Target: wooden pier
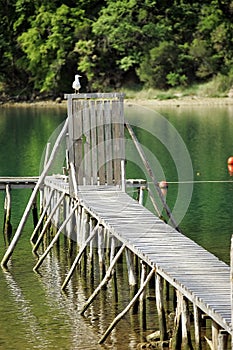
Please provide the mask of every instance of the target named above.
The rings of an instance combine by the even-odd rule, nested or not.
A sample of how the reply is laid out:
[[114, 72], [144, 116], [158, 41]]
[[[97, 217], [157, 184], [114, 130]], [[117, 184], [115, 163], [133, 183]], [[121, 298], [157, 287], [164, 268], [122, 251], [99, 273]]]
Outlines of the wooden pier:
[[[134, 296], [127, 307], [118, 314], [100, 338], [99, 343], [103, 343], [120, 320], [138, 300], [143, 300], [146, 286], [154, 278], [155, 295], [159, 324], [155, 325], [159, 330], [161, 344], [169, 344], [172, 349], [188, 348], [202, 349], [204, 340], [212, 350], [233, 349], [231, 342], [232, 336], [232, 269], [213, 255], [181, 233], [167, 205], [156, 178], [131, 127], [124, 121], [123, 94], [75, 94], [66, 96], [68, 103], [68, 117], [42, 173], [37, 182], [17, 231], [2, 260], [1, 266], [5, 269], [12, 255], [31, 207], [39, 189], [41, 193], [42, 210], [40, 218], [31, 236], [33, 252], [40, 255], [33, 270], [38, 271], [62, 233], [79, 246], [77, 255], [73, 260], [66, 277], [60, 288], [65, 290], [81, 260], [88, 254], [90, 264], [92, 260], [94, 245], [98, 248], [98, 260], [102, 273], [102, 280], [84, 304], [81, 311], [83, 315], [102, 289], [114, 275], [114, 270], [123, 253], [126, 254], [129, 286], [137, 286]], [[164, 222], [152, 193], [144, 180], [134, 181], [125, 179], [124, 129], [126, 125], [129, 132], [154, 186], [171, 226]], [[46, 176], [63, 137], [66, 137], [66, 175]], [[175, 291], [176, 299], [174, 303], [175, 312], [173, 332], [169, 337], [165, 308], [166, 297], [165, 286]], [[143, 191], [147, 191], [158, 215], [155, 215], [143, 206]], [[56, 229], [48, 244], [42, 249], [42, 242], [51, 221]], [[204, 336], [202, 332], [203, 320], [207, 318], [211, 320], [212, 334], [210, 339]], [[129, 184], [136, 187], [138, 192], [138, 201], [130, 197], [126, 190]], [[191, 337], [191, 314], [194, 334]], [[135, 263], [141, 260], [141, 268]], [[140, 282], [137, 287], [138, 278]]]

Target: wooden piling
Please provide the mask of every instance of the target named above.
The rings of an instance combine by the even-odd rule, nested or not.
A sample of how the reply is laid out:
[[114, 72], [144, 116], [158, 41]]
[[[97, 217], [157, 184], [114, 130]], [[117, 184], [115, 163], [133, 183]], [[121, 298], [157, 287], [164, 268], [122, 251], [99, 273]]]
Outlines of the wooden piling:
[[195, 343], [195, 347], [197, 350], [201, 350], [201, 310], [194, 304], [193, 304], [194, 322], [194, 327]]
[[112, 330], [117, 324], [124, 316], [130, 309], [135, 303], [138, 299], [150, 280], [154, 274], [155, 273], [155, 269], [152, 269], [147, 276], [143, 284], [130, 302], [124, 310], [119, 314], [117, 316], [113, 321], [105, 332], [104, 334], [99, 341], [99, 344], [102, 344], [106, 339], [111, 332]]
[[5, 190], [6, 188], [6, 192], [4, 204], [4, 229], [3, 227], [4, 232], [4, 236], [5, 242], [7, 246], [11, 243], [10, 242], [12, 231], [12, 226], [10, 221], [11, 217], [11, 201], [10, 186], [11, 185], [7, 184]]
[[181, 299], [182, 307], [181, 319], [182, 335], [182, 348], [185, 349], [192, 350], [193, 348], [191, 339], [190, 324], [190, 323], [189, 302], [185, 296], [182, 296], [182, 301]]
[[105, 249], [104, 240], [104, 229], [102, 225], [100, 225], [98, 229], [98, 251], [99, 263], [100, 275], [100, 279], [102, 279], [104, 275], [105, 271], [105, 262], [104, 247]]
[[156, 274], [155, 283], [156, 298], [156, 302], [158, 317], [160, 333], [160, 340], [163, 341], [164, 341], [168, 339], [167, 329], [165, 312], [164, 303], [163, 283], [163, 278], [158, 274]]
[[136, 285], [137, 282], [135, 274], [133, 258], [134, 257], [132, 252], [130, 250], [126, 249], [125, 251], [127, 267], [128, 273], [128, 277], [129, 285], [132, 286]]
[[34, 244], [34, 240], [38, 238], [38, 231], [40, 228], [42, 224], [44, 218], [46, 214], [51, 201], [52, 196], [54, 192], [54, 189], [50, 192], [48, 200], [43, 210], [37, 223], [36, 227], [35, 227], [30, 239], [31, 243]]
[[218, 340], [218, 350], [227, 350], [228, 346], [228, 341], [229, 333], [223, 330], [221, 330], [219, 331]]
[[99, 226], [98, 222], [97, 224], [84, 244], [80, 249], [80, 250], [72, 265], [66, 278], [62, 285], [61, 289], [64, 290], [69, 282], [80, 259], [83, 253], [86, 248], [88, 243], [92, 240], [98, 231]]
[[48, 226], [50, 223], [56, 211], [63, 200], [65, 196], [65, 191], [60, 197], [60, 198], [52, 210], [44, 225], [42, 230], [32, 250], [34, 254], [37, 250], [38, 250], [39, 246]]
[[35, 271], [39, 270], [38, 269], [41, 265], [44, 260], [52, 248], [57, 241], [59, 237], [59, 236], [69, 220], [70, 220], [74, 213], [74, 212], [77, 208], [79, 204], [77, 202], [73, 209], [64, 221], [54, 237], [49, 245], [45, 251], [42, 255], [33, 269]]
[[176, 291], [177, 299], [176, 312], [174, 321], [173, 334], [171, 343], [172, 345], [172, 349], [180, 349], [181, 347], [182, 340], [181, 325], [182, 304], [182, 295], [177, 289]]
[[101, 282], [89, 298], [87, 302], [84, 305], [80, 313], [82, 316], [86, 310], [91, 303], [98, 294], [105, 284], [111, 279], [112, 275], [112, 271], [115, 265], [122, 253], [125, 248], [125, 244], [124, 246], [123, 244], [115, 256], [106, 272], [105, 276]]

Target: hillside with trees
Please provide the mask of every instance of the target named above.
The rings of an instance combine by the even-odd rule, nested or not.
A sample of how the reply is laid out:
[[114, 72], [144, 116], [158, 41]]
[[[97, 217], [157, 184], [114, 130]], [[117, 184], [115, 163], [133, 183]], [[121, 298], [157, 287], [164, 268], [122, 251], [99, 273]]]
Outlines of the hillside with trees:
[[32, 99], [39, 96], [52, 97], [61, 95], [65, 92], [72, 92], [72, 80], [77, 72], [82, 75], [83, 91], [87, 92], [98, 91], [107, 91], [136, 86], [165, 90], [175, 86], [186, 88], [195, 84], [200, 84], [214, 79], [219, 85], [219, 90], [226, 91], [230, 89], [233, 83], [233, 1], [229, 0], [198, 1], [172, 0], [141, 0], [104, 0], [63, 0], [1, 0], [0, 15], [0, 50], [1, 54], [0, 69], [0, 96], [13, 96], [17, 99]]

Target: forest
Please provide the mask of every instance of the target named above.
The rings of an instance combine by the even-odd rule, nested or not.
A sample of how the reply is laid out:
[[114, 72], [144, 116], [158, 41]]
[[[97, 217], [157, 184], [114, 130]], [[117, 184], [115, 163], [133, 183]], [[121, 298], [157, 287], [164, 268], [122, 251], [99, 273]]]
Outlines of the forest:
[[165, 90], [174, 87], [186, 87], [207, 82], [214, 79], [223, 93], [231, 88], [233, 83], [233, 1], [229, 0], [140, 0], [36, 0], [0, 0], [0, 50], [1, 54], [0, 69], [0, 99], [9, 96], [18, 100], [30, 100], [40, 97], [55, 97], [72, 92], [72, 82], [76, 73], [82, 76], [82, 92], [105, 91], [119, 90], [123, 87], [155, 88]]

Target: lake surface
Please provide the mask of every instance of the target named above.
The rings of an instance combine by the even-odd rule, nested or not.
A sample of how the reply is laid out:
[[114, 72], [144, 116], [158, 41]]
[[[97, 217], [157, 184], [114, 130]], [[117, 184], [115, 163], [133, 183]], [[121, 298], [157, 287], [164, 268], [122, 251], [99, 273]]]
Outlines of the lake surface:
[[[232, 220], [233, 206], [233, 184], [227, 168], [227, 158], [233, 154], [233, 106], [195, 107], [157, 107], [156, 111], [150, 108], [126, 104], [125, 109], [126, 118], [130, 121], [147, 156], [150, 160], [158, 181], [165, 180], [169, 183], [167, 201], [182, 231], [188, 236], [229, 264], [230, 241], [233, 230]], [[127, 304], [128, 296], [127, 276], [124, 263], [119, 264], [120, 285], [118, 304], [113, 298], [111, 288], [101, 293], [85, 317], [80, 317], [79, 312], [83, 302], [90, 293], [90, 281], [77, 274], [65, 295], [60, 292], [60, 287], [66, 271], [65, 267], [67, 263], [61, 251], [46, 260], [38, 276], [32, 271], [36, 258], [32, 255], [29, 240], [32, 230], [32, 219], [29, 218], [9, 266], [9, 272], [0, 271], [0, 349], [8, 350], [39, 349], [136, 349], [138, 343], [145, 340], [145, 335], [152, 332], [154, 323], [153, 312], [154, 305], [148, 305], [150, 315], [146, 327], [142, 328], [142, 321], [138, 316], [131, 313], [121, 321], [104, 346], [97, 345], [100, 337], [114, 318]], [[0, 176], [9, 176], [38, 175], [41, 168], [42, 155], [47, 142], [66, 118], [66, 109], [62, 107], [52, 108], [29, 107], [25, 108], [0, 107]], [[147, 178], [146, 173], [131, 141], [126, 138], [127, 178]], [[12, 191], [12, 215], [13, 233], [16, 229], [31, 192], [27, 190]], [[3, 224], [3, 214], [4, 194], [0, 192], [0, 223]], [[3, 233], [0, 237], [0, 257], [5, 253]], [[145, 205], [152, 209], [149, 200], [145, 196]]]

